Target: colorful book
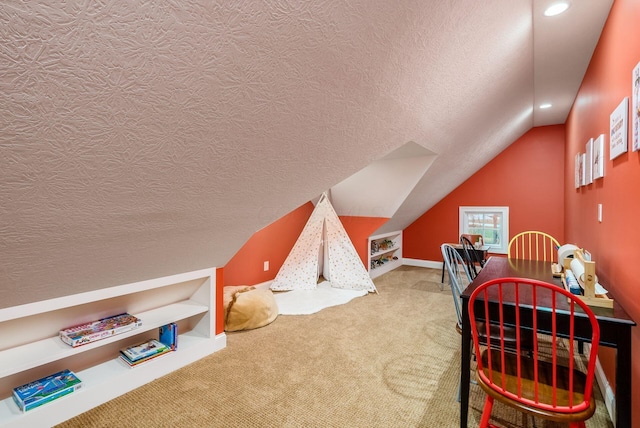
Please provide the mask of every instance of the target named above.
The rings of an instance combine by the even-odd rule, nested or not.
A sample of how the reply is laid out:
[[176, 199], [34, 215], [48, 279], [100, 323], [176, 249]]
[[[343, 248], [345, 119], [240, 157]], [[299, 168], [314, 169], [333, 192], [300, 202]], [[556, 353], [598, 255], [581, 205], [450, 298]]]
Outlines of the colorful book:
[[136, 367], [144, 363], [154, 359], [172, 352], [170, 348], [166, 348], [162, 351], [157, 353], [150, 356], [139, 359], [135, 361], [131, 361], [124, 353], [120, 352], [120, 359], [126, 363], [130, 367]]
[[170, 348], [172, 350], [177, 350], [178, 331], [178, 327], [176, 323], [171, 323], [166, 325], [159, 327], [159, 341]]
[[62, 341], [74, 347], [86, 344], [98, 340], [129, 331], [142, 326], [142, 321], [136, 317], [127, 313], [117, 315], [105, 318], [96, 321], [67, 328], [59, 332], [59, 336]]
[[27, 411], [71, 393], [82, 387], [82, 382], [74, 373], [69, 370], [64, 370], [59, 372], [26, 384], [13, 389], [13, 399], [22, 411]]
[[121, 349], [120, 351], [123, 355], [127, 357], [129, 361], [134, 362], [146, 358], [154, 356], [157, 354], [165, 352], [171, 350], [170, 348], [159, 341], [154, 339], [149, 339], [144, 342], [131, 346]]

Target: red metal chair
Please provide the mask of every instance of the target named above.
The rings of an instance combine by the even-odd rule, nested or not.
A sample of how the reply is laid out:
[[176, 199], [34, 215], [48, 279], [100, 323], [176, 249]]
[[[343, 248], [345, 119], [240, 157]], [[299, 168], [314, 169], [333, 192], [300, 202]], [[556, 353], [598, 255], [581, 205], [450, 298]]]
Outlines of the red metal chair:
[[[469, 316], [476, 355], [482, 355], [477, 360], [477, 382], [487, 394], [480, 427], [494, 427], [489, 422], [494, 399], [533, 416], [558, 422], [569, 423], [571, 427], [584, 427], [584, 421], [590, 418], [596, 409], [592, 391], [597, 351], [599, 340], [599, 325], [591, 309], [577, 297], [558, 286], [533, 279], [511, 278], [499, 278], [480, 285], [471, 295], [469, 301]], [[501, 330], [511, 324], [505, 324], [505, 319], [515, 319], [515, 332], [521, 331], [521, 321], [526, 317], [535, 332], [543, 333], [534, 342], [532, 358], [522, 356], [521, 352], [509, 352], [503, 340], [497, 342], [481, 340], [481, 335], [488, 334], [489, 325], [498, 326]], [[577, 322], [590, 324], [591, 344], [586, 373], [577, 369], [574, 357], [575, 341], [575, 327]], [[557, 304], [567, 298], [568, 308], [559, 320]], [[549, 348], [541, 353], [541, 347]], [[479, 333], [478, 328], [487, 329]]]

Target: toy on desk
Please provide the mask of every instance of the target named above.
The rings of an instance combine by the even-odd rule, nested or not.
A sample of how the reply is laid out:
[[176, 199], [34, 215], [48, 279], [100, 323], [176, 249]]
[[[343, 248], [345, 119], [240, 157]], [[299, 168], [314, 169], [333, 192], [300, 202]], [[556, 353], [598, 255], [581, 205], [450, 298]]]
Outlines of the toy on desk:
[[562, 265], [561, 265], [557, 263], [552, 263], [551, 267], [552, 275], [555, 277], [561, 277], [562, 275], [563, 269]]
[[575, 251], [581, 249], [573, 244], [565, 244], [557, 248], [558, 256], [558, 263], [564, 266], [567, 259], [573, 259]]
[[607, 290], [602, 287], [597, 281], [597, 277], [595, 273], [595, 261], [585, 260], [584, 251], [581, 249], [575, 249], [573, 257], [565, 257], [563, 261], [564, 272], [563, 280], [563, 284], [566, 289], [576, 295], [575, 281], [583, 289], [583, 295], [577, 294], [587, 305], [608, 308], [613, 308], [614, 301], [607, 296]]
[[573, 259], [575, 250], [579, 249], [576, 245], [572, 244], [564, 244], [564, 245], [554, 247], [558, 254], [557, 259], [557, 263], [553, 263], [551, 267], [552, 275], [555, 277], [562, 277], [564, 268], [568, 258], [568, 263]]
[[565, 277], [565, 281], [568, 287], [570, 292], [575, 295], [582, 295], [582, 288], [580, 285], [579, 281], [576, 277], [571, 270], [567, 270], [566, 273]]

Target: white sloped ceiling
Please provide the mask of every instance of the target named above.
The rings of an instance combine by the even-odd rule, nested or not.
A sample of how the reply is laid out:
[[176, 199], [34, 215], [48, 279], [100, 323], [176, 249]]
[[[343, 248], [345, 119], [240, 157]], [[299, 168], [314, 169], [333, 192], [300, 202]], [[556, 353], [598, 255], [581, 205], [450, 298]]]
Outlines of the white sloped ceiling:
[[406, 199], [414, 187], [420, 180], [436, 157], [434, 153], [413, 142], [409, 142], [380, 159], [373, 162], [353, 175], [332, 187], [330, 192], [332, 204], [338, 215], [345, 216], [378, 217], [391, 218]]
[[246, 2], [107, 0], [53, 0], [45, 2], [0, 2], [0, 271], [1, 307], [213, 266], [223, 266], [254, 232], [410, 141], [437, 155], [426, 173], [394, 214], [390, 225], [401, 229], [535, 124], [533, 105], [538, 84], [534, 62], [533, 7], [531, 0], [383, 1], [379, 0]]

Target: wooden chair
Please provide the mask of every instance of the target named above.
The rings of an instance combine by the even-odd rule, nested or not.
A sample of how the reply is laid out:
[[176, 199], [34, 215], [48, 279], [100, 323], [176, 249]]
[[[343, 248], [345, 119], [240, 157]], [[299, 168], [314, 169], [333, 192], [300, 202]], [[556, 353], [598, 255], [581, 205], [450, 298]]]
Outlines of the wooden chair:
[[516, 259], [536, 260], [557, 262], [557, 251], [560, 246], [557, 240], [547, 233], [536, 231], [527, 231], [516, 234], [510, 241], [508, 247], [508, 257]]
[[[540, 260], [545, 261], [558, 262], [557, 257], [557, 250], [560, 246], [558, 241], [550, 235], [543, 232], [533, 231], [525, 231], [514, 236], [510, 241], [508, 248], [508, 257], [517, 259]], [[578, 341], [579, 353], [583, 355], [584, 349], [584, 341]]]
[[[487, 394], [480, 427], [493, 427], [489, 422], [494, 399], [530, 415], [557, 422], [569, 423], [571, 427], [584, 427], [584, 421], [590, 418], [595, 410], [595, 401], [592, 391], [599, 338], [599, 326], [593, 312], [584, 302], [561, 287], [532, 279], [510, 278], [499, 278], [485, 283], [476, 288], [469, 298], [469, 316], [476, 355], [481, 355], [477, 360], [477, 382]], [[534, 341], [532, 359], [508, 352], [503, 341], [484, 343], [481, 338], [482, 330], [487, 334], [487, 325], [496, 323], [502, 326], [505, 310], [514, 312], [516, 322], [515, 329], [519, 330], [520, 314], [532, 318], [534, 331], [542, 330], [541, 340], [547, 340], [548, 352], [541, 352], [538, 340]], [[576, 322], [589, 322], [591, 326], [591, 348], [587, 365], [586, 374], [576, 368], [574, 357], [574, 327]], [[560, 299], [569, 299], [569, 322], [563, 323], [557, 322], [555, 303]], [[530, 311], [525, 313], [523, 307], [516, 311], [514, 307], [503, 305], [502, 297], [507, 295], [515, 301], [518, 308], [521, 304]], [[550, 302], [552, 310], [537, 310], [537, 301]], [[490, 313], [488, 300], [499, 303], [499, 310]], [[562, 355], [561, 345], [567, 346], [568, 358]]]

